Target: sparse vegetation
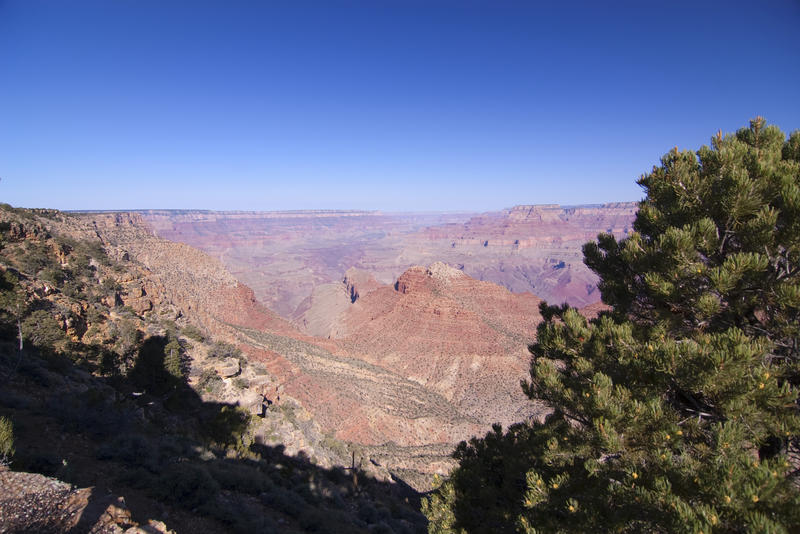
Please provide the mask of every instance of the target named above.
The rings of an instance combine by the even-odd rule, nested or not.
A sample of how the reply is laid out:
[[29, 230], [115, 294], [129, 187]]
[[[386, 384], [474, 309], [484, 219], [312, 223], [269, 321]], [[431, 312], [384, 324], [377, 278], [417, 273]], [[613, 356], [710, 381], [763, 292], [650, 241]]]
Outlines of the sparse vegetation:
[[213, 393], [218, 388], [222, 386], [222, 380], [214, 368], [207, 368], [202, 371], [197, 387], [201, 390], [209, 393]]
[[234, 346], [228, 343], [220, 341], [217, 341], [212, 344], [208, 351], [208, 357], [213, 359], [222, 360], [228, 358], [242, 359], [242, 354], [240, 350]]
[[198, 328], [193, 325], [189, 324], [182, 329], [182, 334], [188, 338], [198, 342], [205, 342], [205, 336]]

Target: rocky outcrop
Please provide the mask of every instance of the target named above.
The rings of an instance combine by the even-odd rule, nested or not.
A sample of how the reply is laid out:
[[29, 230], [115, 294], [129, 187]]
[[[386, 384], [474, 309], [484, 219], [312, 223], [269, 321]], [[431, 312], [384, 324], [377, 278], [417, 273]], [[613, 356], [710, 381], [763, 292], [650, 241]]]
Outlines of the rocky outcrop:
[[345, 273], [343, 281], [346, 293], [352, 303], [356, 302], [362, 295], [366, 295], [382, 285], [367, 271], [351, 267]]
[[109, 494], [100, 494], [93, 488], [77, 488], [59, 480], [34, 473], [14, 472], [0, 466], [0, 532], [9, 533], [35, 532], [40, 534], [69, 532], [99, 534], [143, 534], [172, 533], [162, 521], [149, 520], [143, 525], [134, 521], [123, 499]]
[[219, 376], [223, 378], [229, 378], [237, 375], [240, 373], [241, 369], [239, 361], [235, 358], [226, 358], [215, 365], [214, 367]]

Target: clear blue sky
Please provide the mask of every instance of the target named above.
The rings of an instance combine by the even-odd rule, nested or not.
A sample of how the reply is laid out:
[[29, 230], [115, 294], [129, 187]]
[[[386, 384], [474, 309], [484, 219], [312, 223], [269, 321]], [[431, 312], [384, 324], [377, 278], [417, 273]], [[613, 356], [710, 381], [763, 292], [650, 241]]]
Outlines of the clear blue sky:
[[787, 132], [800, 128], [800, 5], [797, 1], [697, 2], [666, 1], [592, 2], [552, 2], [371, 0], [314, 2], [122, 0], [0, 0], [0, 200], [17, 206], [74, 209], [181, 208], [256, 209], [347, 208], [397, 210], [491, 210], [523, 203], [575, 204], [641, 199], [635, 180], [672, 147], [697, 149], [719, 129], [730, 133], [760, 114]]

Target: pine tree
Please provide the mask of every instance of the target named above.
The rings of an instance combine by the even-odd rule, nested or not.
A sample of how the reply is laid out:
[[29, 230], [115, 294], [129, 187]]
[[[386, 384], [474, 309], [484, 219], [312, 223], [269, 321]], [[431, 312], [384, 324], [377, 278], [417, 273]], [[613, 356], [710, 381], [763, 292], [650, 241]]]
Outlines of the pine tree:
[[182, 348], [177, 339], [171, 338], [169, 342], [165, 345], [164, 352], [164, 367], [168, 373], [178, 380], [183, 381], [184, 379], [184, 372], [182, 358]]
[[522, 385], [528, 396], [547, 401], [553, 410], [543, 423], [517, 424], [504, 433], [498, 427], [484, 439], [461, 444], [455, 454], [461, 465], [425, 506], [432, 532], [728, 532], [790, 532], [800, 526], [800, 492], [798, 485], [800, 290], [800, 131], [786, 139], [779, 129], [759, 118], [734, 135], [713, 137], [711, 145], [695, 152], [673, 150], [662, 158], [661, 164], [637, 182], [646, 190], [631, 235], [621, 242], [606, 234], [584, 247], [585, 263], [600, 276], [599, 289], [611, 311], [590, 322], [572, 308], [544, 306], [536, 344], [532, 345], [531, 379]]

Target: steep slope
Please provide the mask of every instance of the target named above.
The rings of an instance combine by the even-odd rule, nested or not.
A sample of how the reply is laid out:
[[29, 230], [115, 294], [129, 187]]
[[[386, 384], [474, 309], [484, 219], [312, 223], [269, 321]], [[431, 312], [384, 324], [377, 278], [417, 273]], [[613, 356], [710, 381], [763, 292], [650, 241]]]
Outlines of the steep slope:
[[375, 445], [391, 442], [403, 447], [442, 443], [454, 443], [481, 432], [486, 426], [477, 418], [459, 409], [437, 392], [386, 368], [344, 355], [337, 355], [305, 341], [256, 330], [242, 329], [244, 348], [251, 361], [262, 363], [273, 375], [279, 378], [282, 391], [300, 401], [324, 428], [334, 433], [337, 438], [366, 445]]
[[161, 239], [155, 236], [139, 214], [133, 213], [116, 214], [94, 214], [82, 216], [79, 222], [91, 227], [102, 240], [120, 251], [121, 257], [134, 260], [148, 270], [148, 277], [160, 287], [165, 296], [186, 314], [191, 314], [194, 319], [213, 331], [221, 328], [227, 323], [276, 331], [294, 331], [288, 323], [257, 302], [251, 289], [241, 283], [227, 271], [221, 262], [190, 246]]
[[[458, 270], [438, 262], [427, 269], [415, 266], [400, 277], [394, 287], [379, 284], [370, 274], [351, 268], [335, 292], [335, 310], [325, 302], [317, 316], [331, 318], [322, 330], [331, 340], [305, 335], [255, 301], [250, 291], [226, 272], [220, 263], [191, 247], [156, 238], [136, 215], [121, 221], [118, 215], [104, 215], [91, 221], [101, 236], [121, 247], [151, 271], [177, 306], [196, 317], [217, 336], [228, 335], [255, 360], [264, 364], [284, 394], [298, 400], [322, 426], [340, 439], [371, 445], [392, 441], [405, 446], [452, 442], [472, 436], [496, 421], [507, 425], [538, 412], [520, 392], [518, 381], [526, 376], [529, 359], [525, 346], [534, 338], [540, 300], [529, 294], [516, 295], [494, 284], [476, 281]], [[306, 318], [320, 309], [310, 306]]]
[[380, 285], [366, 274], [351, 270], [340, 285], [335, 307], [324, 301], [315, 301], [304, 316], [316, 316], [313, 304], [324, 307], [327, 312], [341, 310], [327, 333], [346, 354], [388, 370], [442, 396], [460, 411], [488, 426], [495, 422], [507, 424], [532, 416], [538, 411], [520, 392], [519, 381], [527, 375], [529, 359], [525, 344], [535, 337], [535, 327], [541, 319], [537, 309], [541, 300], [530, 294], [514, 294], [492, 283], [476, 281], [459, 270], [442, 263], [435, 263], [428, 267], [412, 267], [401, 276], [394, 286]]
[[[253, 398], [264, 394], [275, 407], [303, 413], [320, 428], [292, 438], [286, 445], [293, 452], [314, 447], [323, 432], [346, 442], [375, 446], [392, 442], [401, 448], [450, 444], [481, 433], [495, 422], [509, 424], [542, 412], [521, 394], [518, 381], [526, 376], [529, 357], [524, 347], [534, 338], [540, 300], [530, 294], [514, 294], [495, 284], [474, 280], [461, 271], [442, 263], [408, 269], [393, 285], [380, 284], [369, 272], [350, 268], [341, 281], [326, 288], [327, 294], [314, 293], [299, 319], [318, 337], [304, 333], [257, 302], [251, 290], [236, 280], [219, 261], [192, 247], [158, 238], [139, 214], [88, 214], [66, 218], [61, 225], [62, 232], [99, 241], [116, 260], [138, 274], [121, 277], [125, 284], [110, 298], [156, 319], [167, 309], [170, 320], [189, 318], [214, 338], [236, 344], [247, 356], [247, 362], [264, 370], [259, 376], [227, 358], [216, 363], [202, 351], [194, 353], [197, 369], [190, 377], [192, 384], [203, 389], [205, 368], [218, 369], [224, 380], [215, 389], [215, 399], [250, 406]], [[400, 465], [407, 456], [397, 448], [393, 461]]]

